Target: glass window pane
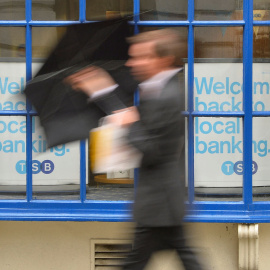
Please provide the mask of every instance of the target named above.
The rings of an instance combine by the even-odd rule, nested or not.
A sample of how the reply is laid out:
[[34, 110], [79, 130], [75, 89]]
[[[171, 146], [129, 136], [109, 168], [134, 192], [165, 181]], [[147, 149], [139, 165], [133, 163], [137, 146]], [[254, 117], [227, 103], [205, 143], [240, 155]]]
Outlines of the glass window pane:
[[32, 0], [32, 19], [35, 20], [49, 21], [60, 20], [78, 20], [79, 18], [79, 0]]
[[253, 0], [253, 7], [254, 11], [257, 10], [265, 10], [269, 11], [270, 9], [270, 2], [267, 0]]
[[243, 27], [228, 27], [199, 27], [195, 28], [194, 34], [195, 42], [195, 58], [227, 58], [231, 59], [232, 58], [236, 61], [235, 59], [242, 59], [243, 35]]
[[25, 18], [25, 0], [2, 0], [0, 3], [0, 20], [24, 20]]
[[194, 76], [194, 111], [242, 111], [242, 99], [243, 95], [242, 91], [243, 79], [242, 50], [242, 28], [226, 27], [223, 30], [223, 27], [204, 27], [195, 29], [195, 53]]
[[[88, 177], [86, 185], [87, 192], [87, 196], [86, 196], [88, 200], [122, 201], [133, 200], [134, 190], [134, 169], [126, 170], [116, 170], [109, 173], [95, 173], [90, 169], [92, 169], [91, 162], [93, 162], [93, 158], [89, 158], [94, 156], [91, 153], [90, 142], [89, 147], [89, 151], [87, 151], [88, 155], [89, 164], [88, 168]], [[94, 154], [97, 158], [98, 153]]]
[[24, 199], [26, 194], [26, 118], [21, 116], [0, 116], [0, 161], [0, 172], [1, 170], [0, 179], [0, 199]]
[[8, 57], [9, 58], [15, 58], [24, 59], [25, 62], [25, 28], [19, 27], [0, 27], [0, 59]]
[[243, 137], [242, 118], [216, 118], [196, 117], [194, 120], [194, 174], [195, 194], [196, 200], [225, 200], [229, 201], [234, 200], [241, 200], [242, 196], [243, 170]]
[[199, 0], [195, 0], [195, 20], [205, 20], [209, 21], [214, 20], [242, 20], [243, 18], [243, 0], [230, 0], [226, 1], [220, 0], [205, 0], [203, 1]]
[[[270, 44], [269, 42], [270, 26], [254, 26], [253, 31], [253, 99], [253, 111], [270, 111], [269, 85], [270, 63], [269, 64], [270, 52]], [[270, 197], [269, 180], [269, 174], [268, 170], [269, 166], [269, 160], [268, 156], [269, 152], [269, 148], [268, 143], [270, 135], [266, 127], [270, 121], [270, 117], [257, 117], [253, 119], [253, 141], [252, 145], [253, 149], [253, 165], [252, 169], [253, 173], [253, 199], [256, 201], [268, 201]], [[269, 12], [270, 6], [268, 1], [254, 1], [254, 20], [269, 20], [270, 18]]]
[[[25, 86], [25, 63], [15, 62], [0, 62], [0, 100], [0, 110], [26, 110], [26, 99], [22, 92]], [[16, 72], [13, 71], [16, 70]]]
[[92, 20], [96, 19], [109, 18], [115, 15], [122, 15], [132, 14], [133, 12], [133, 1], [131, 0], [106, 0], [102, 1], [98, 0], [87, 0], [86, 3], [86, 16], [87, 20]]
[[54, 48], [56, 45], [60, 40], [64, 34], [67, 28], [63, 27], [34, 27], [32, 32], [32, 44], [33, 42], [32, 50], [33, 58], [46, 58]]
[[107, 174], [99, 175], [93, 175], [89, 176], [89, 181], [87, 187], [87, 196], [86, 196], [88, 200], [93, 200], [116, 201], [128, 201], [133, 200], [134, 196], [134, 170], [127, 171], [116, 171], [108, 175]]
[[38, 117], [33, 117], [33, 136], [32, 147], [33, 161], [32, 165], [33, 179], [33, 199], [55, 199], [59, 200], [64, 199], [79, 199], [80, 189], [80, 144], [77, 142], [55, 146], [47, 150], [47, 141], [43, 130], [40, 125]]
[[257, 117], [253, 119], [253, 140], [252, 144], [253, 154], [253, 165], [252, 169], [253, 175], [253, 199], [257, 201], [266, 200], [270, 200], [270, 186], [269, 173], [270, 175], [269, 166], [269, 152], [270, 132], [268, 128], [264, 128], [270, 124], [270, 117]]
[[187, 18], [187, 11], [188, 1], [184, 0], [170, 0], [166, 1], [160, 0], [141, 0], [140, 3], [140, 10], [142, 14], [141, 13], [140, 19], [143, 20], [186, 20]]
[[[270, 101], [269, 84], [270, 64], [268, 59], [265, 59], [268, 62], [254, 63], [253, 64], [253, 111], [270, 111]], [[260, 61], [260, 59], [256, 60]]]
[[[255, 58], [254, 61], [257, 62], [265, 62], [269, 60], [270, 56], [270, 27], [268, 26], [256, 26], [254, 27], [253, 28], [253, 57]], [[269, 16], [268, 21], [270, 18]]]
[[26, 110], [26, 102], [25, 97], [22, 93], [26, 83], [25, 78], [26, 73], [25, 56], [25, 37], [24, 39], [25, 32], [25, 28], [5, 27], [0, 27], [0, 110]]

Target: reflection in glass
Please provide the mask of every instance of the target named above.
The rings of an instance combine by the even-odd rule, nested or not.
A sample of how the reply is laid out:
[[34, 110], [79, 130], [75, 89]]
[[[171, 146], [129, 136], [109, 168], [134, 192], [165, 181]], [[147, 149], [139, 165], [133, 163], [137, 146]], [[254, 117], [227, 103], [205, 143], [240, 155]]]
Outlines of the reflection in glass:
[[33, 158], [32, 168], [33, 176], [33, 199], [55, 199], [59, 200], [64, 199], [79, 199], [80, 189], [80, 144], [77, 142], [55, 146], [49, 149], [47, 147], [47, 143], [44, 131], [40, 125], [38, 116], [32, 118], [33, 127], [32, 134], [33, 138], [32, 142]]
[[131, 0], [106, 0], [102, 1], [98, 0], [87, 0], [86, 3], [86, 16], [87, 20], [101, 19], [106, 18], [110, 18], [116, 15], [121, 15], [121, 16], [134, 13], [133, 12], [133, 1]]
[[25, 0], [2, 0], [0, 3], [0, 20], [24, 20], [25, 18]]
[[133, 171], [123, 171], [115, 172], [109, 175], [106, 174], [102, 175], [90, 175], [90, 181], [87, 187], [87, 199], [90, 200], [118, 201], [128, 201], [133, 200], [134, 196], [134, 175]]
[[19, 27], [0, 27], [0, 60], [1, 62], [7, 60], [2, 58], [14, 58], [7, 61], [16, 61], [21, 62], [25, 61], [25, 28]]
[[0, 179], [0, 199], [24, 199], [26, 194], [26, 121], [25, 117], [19, 116], [0, 116], [0, 172], [1, 170]]
[[0, 30], [1, 41], [0, 42], [0, 80], [1, 84], [0, 99], [0, 110], [26, 110], [26, 101], [25, 97], [22, 93], [26, 82], [25, 78], [26, 74], [25, 55], [25, 28], [5, 27], [1, 27]]
[[269, 85], [270, 63], [269, 61], [264, 62], [264, 61], [260, 63], [261, 59], [258, 59], [259, 63], [253, 63], [253, 89], [252, 87], [253, 93], [253, 111], [270, 111], [270, 98]]
[[253, 0], [253, 9], [256, 10], [270, 10], [270, 2], [267, 0]]
[[35, 20], [51, 21], [58, 20], [78, 20], [79, 18], [79, 0], [32, 0], [32, 19]]
[[264, 128], [270, 124], [270, 118], [266, 117], [253, 118], [253, 140], [252, 144], [253, 152], [253, 165], [252, 169], [253, 177], [253, 198], [258, 201], [265, 200], [270, 200], [270, 182], [269, 177], [270, 173], [269, 168], [270, 170], [269, 164], [270, 160], [269, 157], [270, 149], [269, 145], [270, 139], [270, 132], [268, 128]]
[[195, 196], [197, 200], [225, 200], [229, 201], [234, 200], [241, 200], [242, 196], [243, 174], [243, 137], [242, 118], [219, 118], [197, 117], [194, 120], [194, 174]]
[[205, 0], [203, 1], [199, 0], [195, 0], [195, 20], [209, 20], [207, 21], [216, 20], [242, 20], [243, 18], [243, 0], [229, 0], [225, 1], [221, 0]]
[[187, 9], [188, 1], [184, 0], [169, 0], [165, 1], [161, 0], [141, 0], [140, 3], [141, 14], [140, 19], [143, 20], [186, 20], [187, 18]]
[[195, 42], [195, 58], [236, 58], [241, 59], [243, 54], [242, 55], [243, 39], [243, 27], [224, 27], [205, 27], [195, 28], [195, 34], [194, 32]]
[[[258, 59], [255, 59], [256, 62], [262, 62], [261, 58], [270, 58], [270, 43], [269, 39], [270, 35], [270, 27], [268, 26], [254, 26], [253, 29], [253, 57]], [[253, 3], [253, 17], [254, 21], [269, 21], [270, 19], [270, 2], [265, 0], [254, 0]]]
[[114, 171], [109, 173], [97, 174], [92, 172], [91, 170], [90, 149], [90, 145], [87, 152], [88, 154], [88, 180], [86, 184], [87, 195], [86, 196], [88, 200], [120, 201], [124, 201], [133, 200], [134, 194], [134, 169], [128, 170]]
[[[270, 43], [269, 39], [270, 31], [270, 26], [253, 26], [253, 55], [254, 59], [253, 68], [253, 111], [270, 111], [269, 83], [270, 65], [269, 61], [270, 55]], [[270, 119], [267, 117], [257, 117], [253, 119], [253, 161], [253, 199], [256, 201], [268, 201], [270, 197], [269, 178], [269, 156], [268, 158], [269, 150], [269, 142], [270, 134], [266, 126], [270, 123]], [[269, 1], [254, 0], [253, 3], [254, 7], [253, 16], [254, 20], [266, 21], [270, 19], [270, 5]]]
[[[253, 57], [256, 58], [255, 61], [258, 62], [269, 62], [270, 54], [270, 27], [268, 26], [254, 26], [253, 29]], [[270, 18], [270, 16], [268, 16], [268, 21]]]
[[35, 27], [33, 28], [32, 41], [33, 45], [32, 50], [33, 58], [47, 58], [50, 53], [54, 48], [55, 46], [60, 40], [64, 34], [66, 30], [66, 28], [64, 27]]

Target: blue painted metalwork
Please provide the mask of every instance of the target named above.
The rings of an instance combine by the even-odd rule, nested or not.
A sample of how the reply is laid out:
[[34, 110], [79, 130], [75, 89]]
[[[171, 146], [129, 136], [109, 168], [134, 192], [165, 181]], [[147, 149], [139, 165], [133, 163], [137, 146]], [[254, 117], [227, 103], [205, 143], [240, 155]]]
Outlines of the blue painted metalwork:
[[187, 20], [189, 21], [138, 21], [137, 25], [138, 24], [140, 26], [149, 26], [158, 27], [162, 26], [166, 27], [181, 26], [187, 26], [191, 25], [199, 27], [208, 26], [223, 26], [221, 27], [230, 26], [242, 26], [244, 25], [244, 21], [241, 20], [237, 21], [193, 21]]
[[270, 26], [270, 21], [254, 21], [253, 24], [255, 26]]
[[248, 0], [243, 3], [243, 13], [245, 24], [243, 36], [243, 109], [245, 113], [243, 121], [243, 159], [244, 163], [243, 174], [243, 200], [246, 205], [246, 210], [252, 202], [252, 79], [253, 49], [253, 0]]
[[[134, 28], [134, 35], [138, 34], [139, 32], [138, 22], [140, 21], [140, 14], [139, 16], [140, 10], [140, 2], [138, 1], [134, 1], [133, 4], [133, 12], [134, 16], [133, 18], [133, 22], [130, 22], [133, 24]], [[135, 193], [136, 191], [137, 184], [138, 182], [139, 175], [139, 171], [137, 168], [135, 169], [134, 170], [134, 183]], [[137, 106], [139, 105], [140, 96], [139, 93], [138, 88], [134, 95], [134, 105]]]
[[20, 110], [22, 111], [9, 110], [5, 110], [7, 111], [0, 111], [0, 116], [24, 116], [26, 115], [26, 111]]
[[254, 117], [261, 117], [266, 116], [264, 117], [269, 116], [270, 116], [270, 111], [253, 111], [252, 114]]
[[33, 26], [48, 27], [49, 27], [66, 26], [72, 24], [78, 24], [81, 22], [77, 21], [33, 21], [29, 22], [29, 25]]
[[242, 117], [244, 116], [244, 112], [238, 111], [233, 111], [229, 112], [229, 111], [225, 113], [221, 111], [220, 112], [216, 111], [194, 111], [190, 114], [194, 117], [196, 116], [209, 117]]
[[2, 20], [1, 22], [0, 20], [0, 25], [3, 26], [15, 26], [13, 27], [20, 26], [24, 26], [28, 23], [24, 20], [18, 21], [8, 21]]
[[189, 116], [187, 120], [188, 122], [188, 200], [190, 204], [194, 202], [194, 118], [192, 115], [194, 108], [194, 90], [193, 92], [194, 86], [194, 26], [191, 24], [194, 20], [194, 0], [190, 0], [188, 3], [188, 19], [189, 23], [188, 36], [188, 110]]
[[[86, 199], [86, 144], [85, 140], [81, 140], [83, 141], [80, 141], [80, 197], [81, 203], [84, 203]], [[79, 5], [79, 19], [80, 23], [84, 23], [86, 20], [86, 0], [80, 0]]]
[[[32, 117], [29, 113], [29, 111], [33, 108], [27, 99], [26, 103], [26, 107], [27, 111], [26, 120], [27, 125], [26, 128], [26, 197], [28, 202], [32, 200], [32, 185], [33, 187], [32, 174]], [[29, 23], [32, 19], [32, 0], [28, 0], [30, 1], [26, 1], [25, 13], [26, 19], [26, 36], [25, 40], [26, 48], [26, 82], [28, 82], [32, 77], [32, 28], [29, 24]]]
[[80, 141], [80, 197], [82, 204], [86, 199], [86, 144], [85, 140], [81, 140], [83, 141]]
[[79, 3], [79, 19], [80, 23], [82, 23], [86, 21], [86, 0], [80, 0]]
[[133, 23], [134, 27], [134, 34], [138, 34], [139, 33], [139, 29], [138, 27], [140, 20], [140, 14], [139, 16], [140, 10], [140, 1], [136, 1], [136, 0], [133, 3], [134, 20], [133, 22], [134, 24]]
[[[252, 202], [252, 196], [252, 117], [270, 117], [270, 111], [252, 111], [252, 74], [253, 26], [270, 26], [270, 21], [253, 21], [253, 0], [246, 0], [243, 7], [244, 13], [243, 20], [233, 21], [194, 21], [194, 0], [188, 0], [188, 19], [184, 21], [140, 21], [140, 0], [135, 0], [133, 9], [134, 20], [129, 23], [134, 29], [135, 34], [139, 33], [139, 27], [143, 26], [156, 27], [188, 27], [188, 109], [183, 114], [187, 117], [188, 131], [188, 160], [189, 164], [188, 171], [188, 196], [186, 221], [195, 222], [244, 222], [248, 223], [261, 222], [270, 222], [270, 202]], [[194, 85], [194, 27], [219, 27], [243, 27], [243, 87], [244, 91], [243, 100], [243, 111], [233, 112], [194, 111], [194, 95], [193, 91]], [[194, 117], [237, 117], [243, 119], [244, 178], [243, 183], [243, 201], [196, 201], [194, 191]], [[45, 220], [100, 221], [131, 221], [131, 201], [91, 201], [86, 199], [86, 156], [85, 141], [80, 141], [80, 200], [32, 200], [32, 116], [38, 115], [27, 101], [26, 111], [1, 111], [0, 116], [25, 116], [27, 121], [26, 149], [27, 169], [27, 181], [26, 198], [22, 200], [0, 200], [0, 220]], [[26, 33], [26, 81], [30, 80], [32, 76], [32, 27], [53, 27], [64, 26], [74, 23], [86, 23], [86, 0], [79, 0], [79, 21], [33, 21], [31, 16], [32, 10], [32, 0], [27, 0], [25, 8], [25, 20], [17, 21], [0, 21], [0, 26], [25, 27]], [[134, 98], [135, 105], [139, 104], [139, 94], [137, 93]], [[135, 180], [139, 171], [135, 170]]]

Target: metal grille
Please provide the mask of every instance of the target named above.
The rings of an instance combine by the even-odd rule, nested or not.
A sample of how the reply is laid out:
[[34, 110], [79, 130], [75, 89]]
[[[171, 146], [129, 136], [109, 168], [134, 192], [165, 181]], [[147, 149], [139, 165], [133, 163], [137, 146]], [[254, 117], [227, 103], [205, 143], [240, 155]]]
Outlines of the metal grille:
[[102, 239], [92, 239], [91, 242], [91, 261], [90, 270], [118, 270], [121, 266], [124, 259], [131, 250], [132, 244], [127, 240], [122, 240]]

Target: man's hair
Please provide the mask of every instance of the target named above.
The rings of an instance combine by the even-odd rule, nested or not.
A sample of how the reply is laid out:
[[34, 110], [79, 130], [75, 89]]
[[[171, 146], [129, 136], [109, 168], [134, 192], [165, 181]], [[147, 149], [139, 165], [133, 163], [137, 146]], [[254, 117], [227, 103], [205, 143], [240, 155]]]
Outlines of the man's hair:
[[171, 56], [175, 57], [174, 65], [177, 66], [182, 64], [182, 58], [186, 57], [186, 50], [187, 46], [186, 42], [182, 39], [180, 35], [177, 31], [170, 29], [162, 29], [158, 30], [150, 31], [140, 33], [134, 36], [128, 38], [127, 41], [131, 44], [135, 44], [149, 42], [155, 42], [155, 51], [158, 56], [162, 57]]

